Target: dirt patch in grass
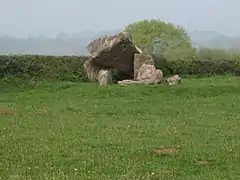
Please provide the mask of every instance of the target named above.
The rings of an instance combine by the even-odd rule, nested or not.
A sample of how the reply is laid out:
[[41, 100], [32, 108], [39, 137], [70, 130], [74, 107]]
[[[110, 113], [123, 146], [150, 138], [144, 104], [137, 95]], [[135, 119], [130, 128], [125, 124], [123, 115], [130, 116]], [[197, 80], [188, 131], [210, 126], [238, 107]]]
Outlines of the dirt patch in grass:
[[179, 149], [173, 148], [161, 148], [153, 150], [153, 153], [156, 155], [175, 155], [179, 153]]
[[169, 135], [174, 134], [178, 132], [176, 129], [177, 128], [174, 128], [171, 130], [168, 129], [160, 131], [157, 133], [164, 135]]
[[50, 114], [49, 113], [47, 110], [38, 110], [37, 114], [38, 112], [38, 115], [42, 116], [46, 116]]
[[16, 113], [17, 112], [11, 109], [4, 108], [0, 108], [0, 115], [12, 115]]
[[162, 170], [161, 169], [160, 174], [171, 174], [175, 173], [175, 171], [169, 170]]
[[197, 164], [202, 165], [207, 165], [212, 163], [212, 161], [204, 160], [199, 160], [198, 159]]

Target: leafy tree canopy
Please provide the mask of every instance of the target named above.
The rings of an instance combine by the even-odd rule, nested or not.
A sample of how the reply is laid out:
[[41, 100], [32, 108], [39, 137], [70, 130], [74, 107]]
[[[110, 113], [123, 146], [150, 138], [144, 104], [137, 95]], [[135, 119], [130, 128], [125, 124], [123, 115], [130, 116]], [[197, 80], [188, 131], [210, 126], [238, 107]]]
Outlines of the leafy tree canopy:
[[143, 20], [129, 25], [125, 27], [125, 32], [129, 33], [134, 43], [145, 51], [145, 52], [152, 53], [162, 56], [166, 59], [170, 60], [185, 59], [192, 59], [194, 56], [194, 50], [191, 45], [191, 40], [184, 28], [180, 26], [175, 26], [174, 24], [170, 23], [160, 20], [153, 19], [151, 20]]

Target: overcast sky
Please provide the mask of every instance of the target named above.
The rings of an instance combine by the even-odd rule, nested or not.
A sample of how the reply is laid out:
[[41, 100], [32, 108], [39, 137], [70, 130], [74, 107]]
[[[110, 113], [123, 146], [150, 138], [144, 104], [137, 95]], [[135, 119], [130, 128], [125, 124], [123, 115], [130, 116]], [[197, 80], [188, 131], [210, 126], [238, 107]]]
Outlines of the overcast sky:
[[240, 25], [239, 21], [240, 15], [240, 0], [155, 0], [77, 0], [0, 0], [0, 34], [7, 34], [16, 36], [39, 35], [54, 36], [60, 32], [75, 33], [87, 30], [96, 31], [107, 30], [123, 28], [129, 23], [144, 19], [157, 18], [175, 23], [183, 26], [188, 30], [210, 30], [233, 36], [240, 35]]

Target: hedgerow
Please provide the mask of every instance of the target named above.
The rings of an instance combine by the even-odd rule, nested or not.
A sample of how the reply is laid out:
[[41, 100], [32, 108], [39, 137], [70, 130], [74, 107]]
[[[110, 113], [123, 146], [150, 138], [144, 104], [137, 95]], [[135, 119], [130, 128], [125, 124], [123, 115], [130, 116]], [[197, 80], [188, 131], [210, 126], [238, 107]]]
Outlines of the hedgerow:
[[[48, 80], [61, 80], [72, 81], [87, 82], [87, 76], [83, 66], [84, 62], [89, 58], [85, 56], [52, 56], [30, 55], [15, 55], [7, 56], [3, 55], [5, 56], [0, 56], [0, 78], [8, 78], [12, 77], [25, 78], [38, 78]], [[233, 60], [218, 60], [214, 59], [210, 60], [206, 59], [182, 60], [173, 61], [163, 60], [157, 57], [154, 57], [156, 67], [162, 70], [165, 76], [168, 76], [173, 74], [186, 75], [199, 75], [203, 76], [208, 75], [240, 75], [240, 61], [232, 59]]]

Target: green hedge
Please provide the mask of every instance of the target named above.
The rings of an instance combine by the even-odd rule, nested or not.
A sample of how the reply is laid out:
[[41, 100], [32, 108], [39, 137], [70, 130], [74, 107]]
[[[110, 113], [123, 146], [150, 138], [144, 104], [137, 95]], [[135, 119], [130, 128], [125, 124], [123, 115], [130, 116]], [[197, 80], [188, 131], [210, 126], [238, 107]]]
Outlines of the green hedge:
[[182, 75], [198, 75], [202, 76], [217, 75], [233, 75], [240, 76], [240, 61], [236, 60], [215, 60], [199, 59], [184, 61], [185, 60], [172, 61], [168, 61], [160, 59], [161, 58], [154, 57], [156, 68], [158, 68], [162, 70], [164, 75], [168, 76], [169, 75], [177, 74]]
[[225, 61], [201, 60], [195, 60], [193, 61], [186, 61], [170, 62], [170, 66], [172, 69], [172, 74], [177, 74], [196, 75], [240, 75], [240, 62], [238, 61]]
[[86, 81], [87, 77], [85, 71], [83, 71], [83, 64], [88, 57], [80, 56], [52, 56], [30, 55], [14, 55], [10, 56], [0, 56], [0, 78], [7, 77], [11, 77], [15, 76], [20, 77], [34, 77], [46, 79], [71, 80], [69, 81]]
[[[60, 56], [62, 57], [54, 56], [26, 55], [13, 55], [11, 56], [0, 56], [0, 78], [13, 77], [40, 78], [50, 80], [50, 79], [57, 80], [79, 81], [86, 82], [87, 80], [87, 76], [83, 67], [83, 63], [88, 59], [88, 57], [80, 56]], [[223, 75], [227, 74], [234, 75], [240, 75], [240, 61], [234, 60], [218, 61], [220, 60], [209, 60], [175, 61], [171, 61], [161, 60], [160, 58], [154, 57], [156, 63], [156, 67], [162, 70], [165, 76], [173, 74], [186, 75]]]

